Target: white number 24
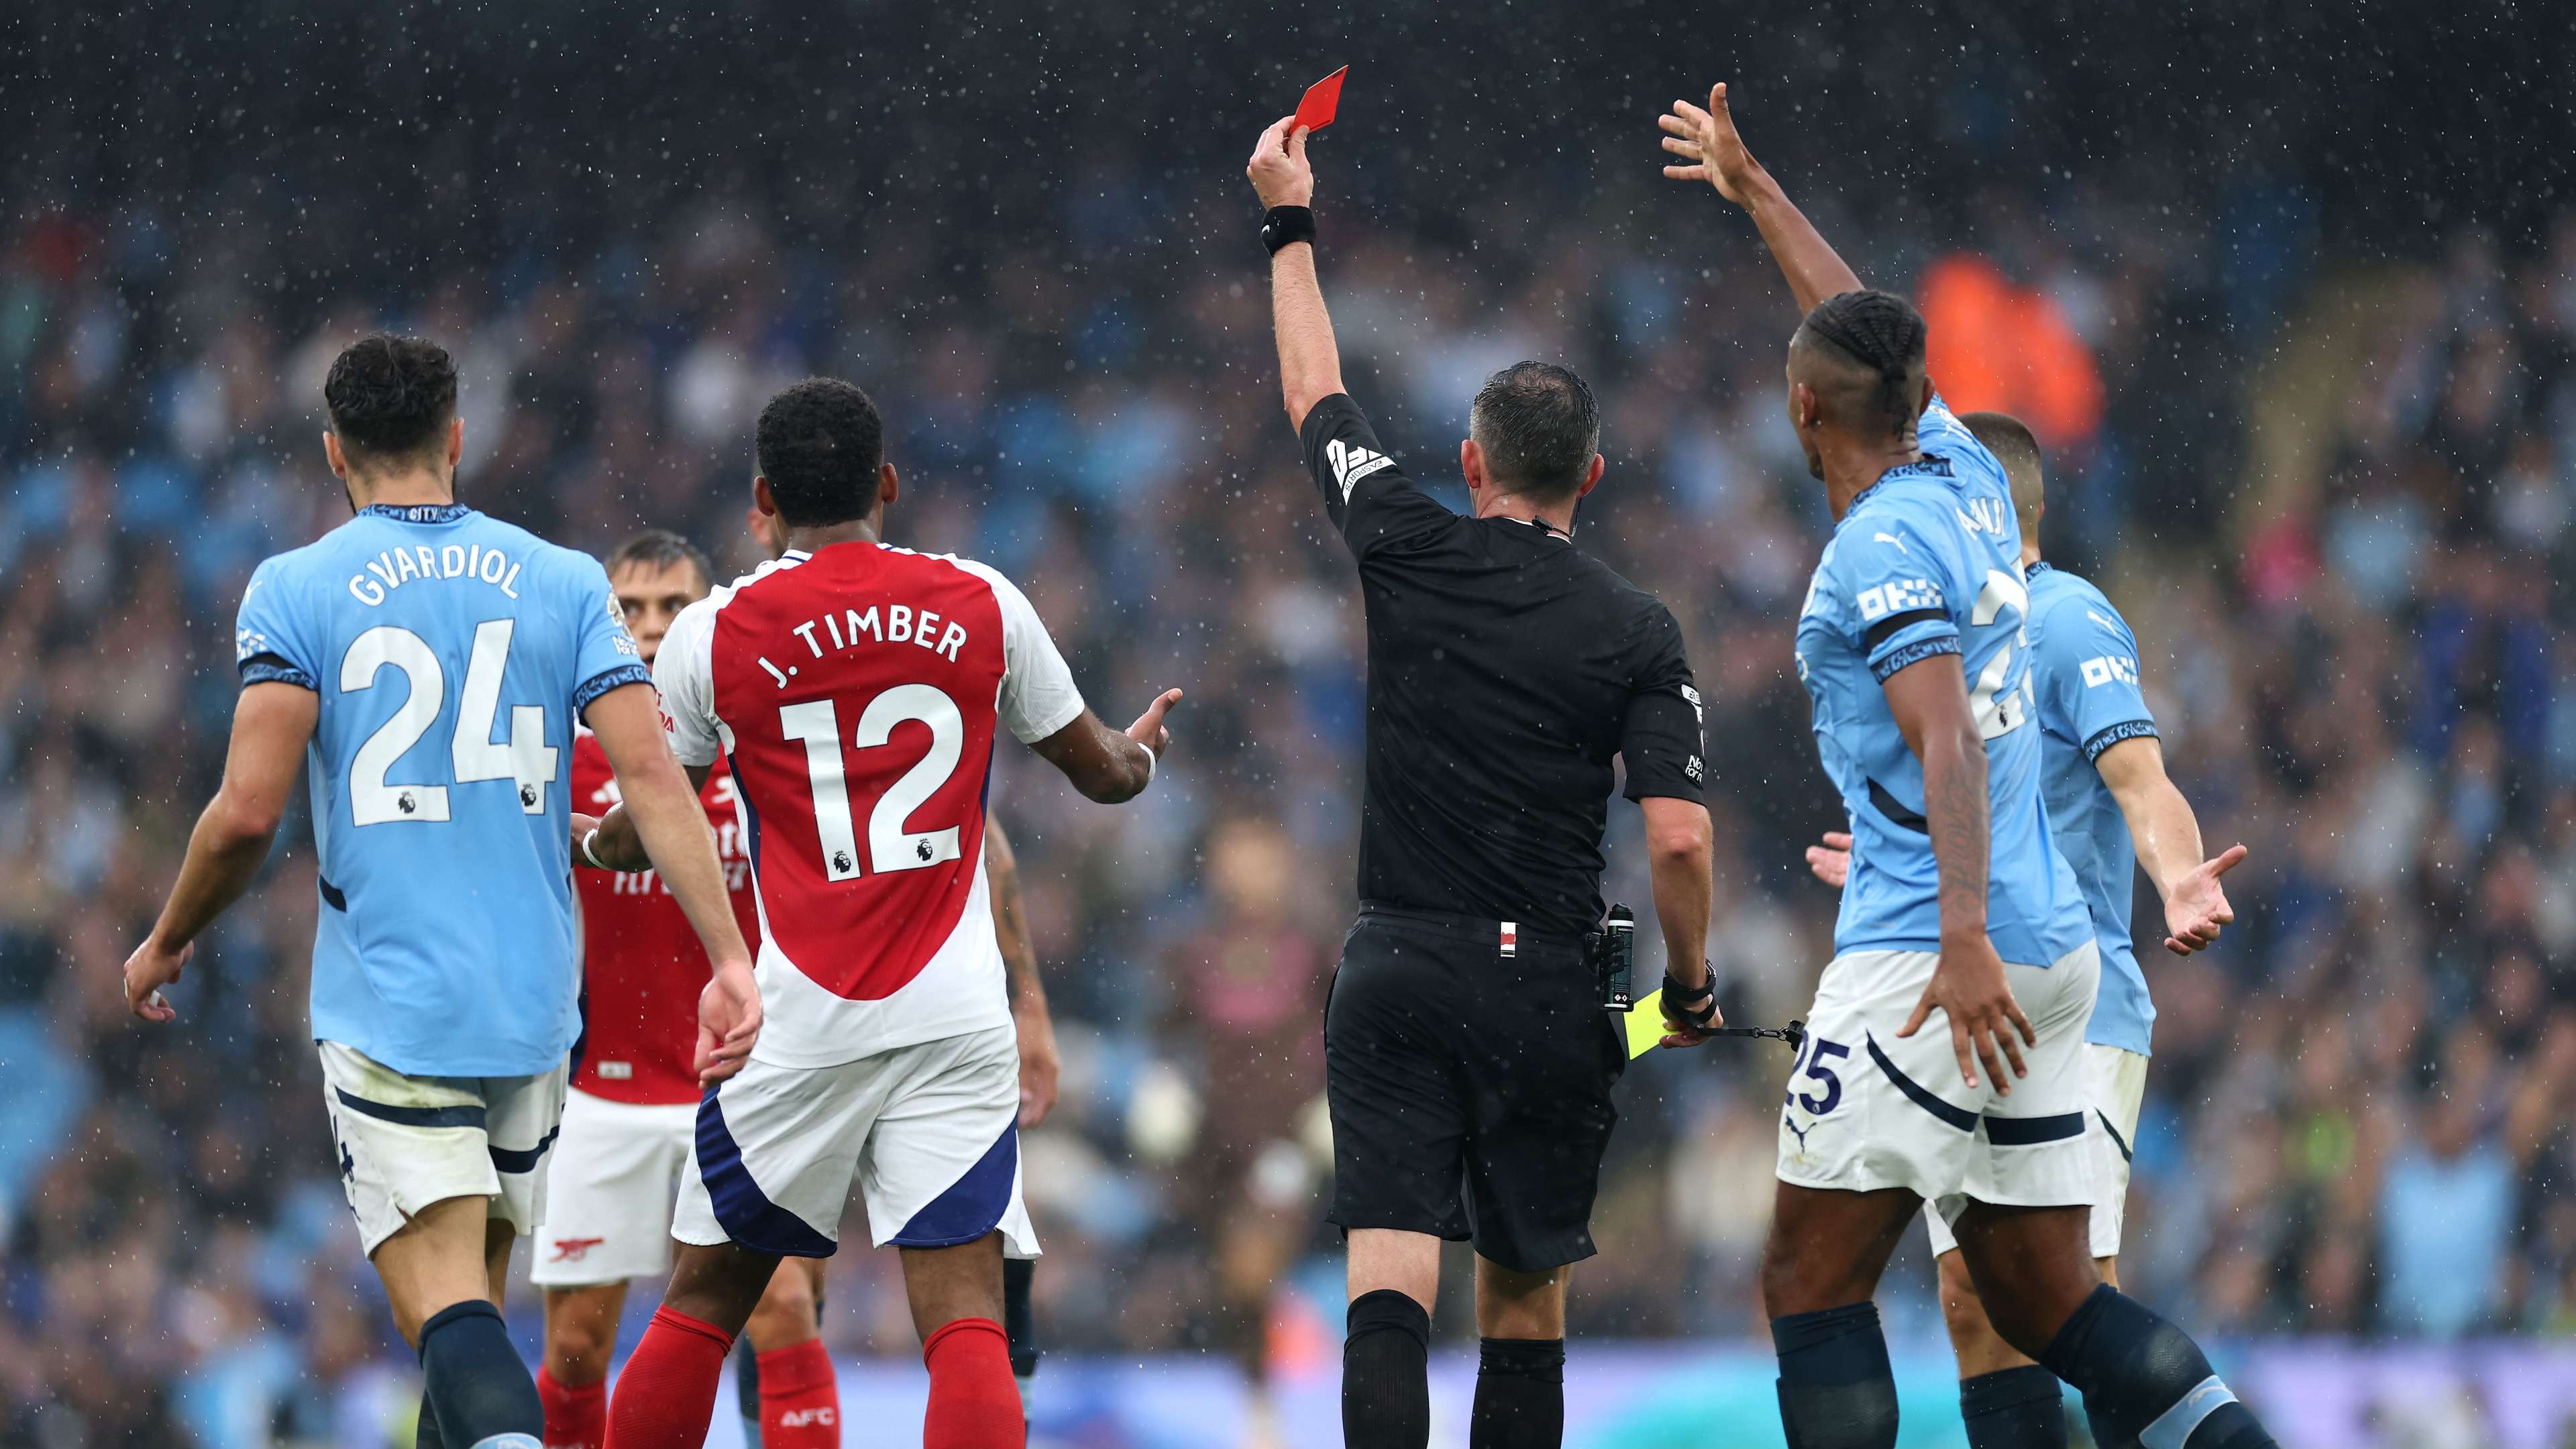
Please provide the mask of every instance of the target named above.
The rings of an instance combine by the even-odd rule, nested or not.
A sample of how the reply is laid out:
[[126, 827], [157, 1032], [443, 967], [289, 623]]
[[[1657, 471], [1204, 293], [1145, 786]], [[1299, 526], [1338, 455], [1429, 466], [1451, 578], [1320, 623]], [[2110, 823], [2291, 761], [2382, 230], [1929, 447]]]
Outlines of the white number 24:
[[[2026, 675], [2019, 689], [2004, 690], [2016, 648], [2027, 648], [2026, 627], [2017, 621], [2012, 641], [2000, 648], [1979, 675], [1970, 694], [1972, 713], [1982, 739], [1994, 739], [2026, 723], [2031, 706], [2031, 686]], [[2023, 582], [2001, 569], [1990, 569], [1972, 608], [1972, 626], [1990, 626], [2007, 607], [2021, 620], [2027, 620], [2028, 592]]]
[[[371, 689], [383, 668], [395, 668], [405, 676], [409, 693], [398, 710], [359, 747], [350, 764], [349, 795], [355, 825], [404, 821], [446, 821], [452, 818], [447, 784], [388, 784], [385, 775], [433, 726], [444, 704], [444, 670], [435, 652], [418, 634], [398, 626], [377, 626], [357, 636], [344, 655], [338, 685], [344, 694]], [[547, 743], [545, 711], [540, 705], [513, 706], [507, 742], [491, 739], [515, 621], [507, 618], [482, 621], [476, 628], [450, 750], [453, 783], [513, 779], [523, 813], [535, 815], [546, 809], [547, 787], [558, 777], [558, 750]]]
[[923, 868], [961, 857], [960, 829], [956, 826], [925, 832], [907, 832], [906, 820], [953, 775], [963, 753], [964, 723], [956, 703], [938, 687], [910, 682], [878, 694], [863, 710], [852, 742], [862, 750], [887, 744], [897, 723], [916, 721], [929, 725], [932, 739], [924, 757], [886, 789], [869, 812], [867, 867], [862, 871], [835, 704], [830, 698], [780, 707], [780, 722], [785, 738], [804, 743], [825, 877], [831, 881]]

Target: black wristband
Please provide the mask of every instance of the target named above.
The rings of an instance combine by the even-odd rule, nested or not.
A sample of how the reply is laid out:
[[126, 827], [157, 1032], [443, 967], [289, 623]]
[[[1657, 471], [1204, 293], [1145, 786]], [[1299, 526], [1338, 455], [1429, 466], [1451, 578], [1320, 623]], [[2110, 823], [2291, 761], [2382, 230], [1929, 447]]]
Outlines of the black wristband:
[[[1667, 1017], [1704, 1029], [1716, 1018], [1715, 982], [1713, 973], [1697, 990], [1686, 989], [1667, 971], [1663, 987], [1662, 1006]], [[1695, 1008], [1683, 1006], [1681, 1002], [1704, 999], [1704, 1004]]]
[[1312, 209], [1305, 206], [1280, 206], [1271, 208], [1266, 212], [1261, 229], [1261, 238], [1269, 253], [1274, 255], [1286, 246], [1298, 242], [1314, 243], [1317, 232]]

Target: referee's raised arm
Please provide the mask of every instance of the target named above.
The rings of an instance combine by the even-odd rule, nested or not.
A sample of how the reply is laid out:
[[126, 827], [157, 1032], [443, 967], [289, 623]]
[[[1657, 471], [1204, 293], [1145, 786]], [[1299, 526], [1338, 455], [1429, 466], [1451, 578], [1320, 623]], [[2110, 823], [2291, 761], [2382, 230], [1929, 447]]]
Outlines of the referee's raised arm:
[[1624, 1012], [1652, 983], [1629, 978], [1636, 915], [1601, 900], [1605, 815], [1621, 774], [1646, 818], [1650, 881], [1669, 966], [1663, 1000], [1667, 1045], [1697, 1045], [1717, 1022], [1703, 958], [1710, 905], [1710, 844], [1699, 699], [1671, 611], [1575, 544], [1576, 511], [1605, 475], [1599, 402], [1581, 376], [1561, 363], [1528, 360], [1495, 372], [1474, 395], [1456, 458], [1468, 505], [1456, 512], [1416, 485], [1343, 386], [1335, 338], [1317, 280], [1306, 135], [1284, 119], [1264, 131], [1246, 168], [1264, 206], [1283, 399], [1321, 504], [1353, 555], [1367, 630], [1367, 715], [1357, 884], [1360, 910], [1337, 967], [1325, 1024], [1325, 1075], [1335, 1166], [1331, 1221], [1347, 1230], [1349, 1307], [1342, 1382], [1345, 1442], [1352, 1449], [1422, 1449], [1429, 1429], [1425, 1349], [1443, 1239], [1475, 1243], [1480, 1422], [1516, 1423], [1541, 1437], [1561, 1420], [1567, 1266], [1595, 1252], [1588, 1225], [1627, 1056]]
[[1247, 174], [1266, 210], [1261, 237], [1271, 253], [1273, 306], [1284, 404], [1293, 427], [1301, 429], [1316, 402], [1343, 391], [1337, 345], [1320, 288], [1312, 242], [1316, 231], [1311, 207], [1315, 179], [1307, 154], [1308, 130], [1292, 127], [1294, 116], [1280, 119], [1263, 132], [1247, 165]]

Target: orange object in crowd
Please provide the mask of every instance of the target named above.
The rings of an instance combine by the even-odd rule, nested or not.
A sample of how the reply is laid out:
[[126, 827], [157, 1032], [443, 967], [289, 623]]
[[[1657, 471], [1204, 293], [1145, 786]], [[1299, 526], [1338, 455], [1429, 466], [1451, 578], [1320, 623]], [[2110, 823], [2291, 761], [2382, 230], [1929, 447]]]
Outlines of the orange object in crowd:
[[2084, 446], [2094, 438], [2102, 421], [2104, 391], [2096, 360], [2054, 301], [2043, 292], [2019, 286], [1984, 256], [1959, 252], [1936, 261], [1923, 273], [1917, 302], [1928, 326], [1927, 366], [1945, 400], [1954, 411], [1995, 410], [2015, 415], [2031, 428], [2043, 446], [2052, 450]]

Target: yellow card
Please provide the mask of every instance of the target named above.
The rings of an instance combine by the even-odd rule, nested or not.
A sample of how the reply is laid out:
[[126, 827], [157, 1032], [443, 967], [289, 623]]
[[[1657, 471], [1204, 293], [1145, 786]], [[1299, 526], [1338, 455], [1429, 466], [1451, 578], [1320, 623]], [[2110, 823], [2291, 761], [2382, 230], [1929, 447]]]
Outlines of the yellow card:
[[1658, 1047], [1665, 1032], [1660, 1005], [1661, 989], [1658, 988], [1635, 1000], [1634, 1009], [1626, 1016], [1626, 1039], [1628, 1055], [1633, 1059]]

